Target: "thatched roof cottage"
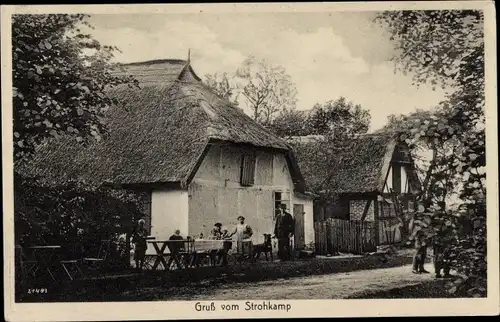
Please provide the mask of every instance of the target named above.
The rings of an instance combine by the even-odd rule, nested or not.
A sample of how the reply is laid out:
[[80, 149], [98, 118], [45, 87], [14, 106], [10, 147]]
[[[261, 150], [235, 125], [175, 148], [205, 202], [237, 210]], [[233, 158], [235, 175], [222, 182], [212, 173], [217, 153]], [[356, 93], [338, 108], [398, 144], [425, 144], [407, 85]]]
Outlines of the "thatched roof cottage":
[[56, 183], [70, 178], [85, 182], [148, 191], [150, 198], [151, 235], [157, 238], [168, 238], [176, 228], [180, 229], [183, 235], [207, 235], [216, 221], [230, 227], [235, 222], [238, 215], [243, 215], [254, 230], [255, 242], [261, 241], [263, 233], [272, 233], [275, 208], [279, 203], [285, 203], [297, 220], [296, 245], [301, 246], [314, 240], [312, 199], [306, 194], [304, 181], [290, 146], [285, 142], [258, 124], [229, 102], [220, 98], [205, 85], [195, 73], [189, 61], [168, 59], [128, 64], [123, 65], [126, 74], [134, 76], [139, 82], [139, 88], [131, 88], [126, 85], [112, 89], [111, 94], [120, 101], [120, 105], [111, 107], [105, 117], [110, 132], [102, 139], [83, 149], [67, 139], [62, 139], [56, 144], [40, 149], [32, 166], [32, 173], [43, 176], [48, 182]]
[[[395, 196], [404, 201], [404, 207], [414, 207], [413, 201], [415, 196], [420, 191], [420, 183], [417, 176], [414, 162], [411, 157], [408, 146], [403, 143], [398, 143], [392, 135], [380, 134], [365, 134], [355, 138], [346, 144], [347, 148], [338, 150], [331, 160], [334, 165], [329, 170], [327, 187], [332, 193], [328, 200], [315, 200], [315, 220], [320, 222], [328, 218], [339, 218], [349, 220], [374, 221], [379, 226], [378, 243], [382, 244], [400, 241], [400, 235], [395, 223], [396, 212], [400, 210], [394, 201]], [[299, 165], [302, 165], [307, 184], [312, 185], [325, 179], [325, 174], [307, 171], [304, 158], [299, 158]], [[302, 142], [296, 145], [299, 149], [302, 144], [321, 144], [321, 138], [305, 138], [300, 140], [292, 139], [293, 142]], [[391, 232], [387, 232], [388, 228]]]

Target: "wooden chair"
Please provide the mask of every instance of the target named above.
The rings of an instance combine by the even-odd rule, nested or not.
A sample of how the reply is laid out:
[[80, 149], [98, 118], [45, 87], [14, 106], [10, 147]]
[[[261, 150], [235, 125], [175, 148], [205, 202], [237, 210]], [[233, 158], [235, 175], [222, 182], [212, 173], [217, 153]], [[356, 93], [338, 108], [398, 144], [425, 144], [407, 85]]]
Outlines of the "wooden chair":
[[168, 257], [166, 270], [171, 270], [172, 264], [176, 265], [179, 270], [183, 267], [189, 267], [191, 262], [190, 257], [191, 253], [188, 245], [187, 247], [188, 242], [174, 241], [168, 241], [167, 245], [169, 253], [164, 254]]
[[196, 254], [194, 248], [194, 239], [190, 239], [183, 242], [181, 247], [179, 251], [179, 255], [181, 259], [181, 261], [184, 265], [186, 268], [194, 266], [196, 261]]
[[101, 269], [105, 263], [109, 252], [110, 245], [110, 241], [108, 240], [101, 240], [99, 248], [96, 257], [84, 257], [82, 260], [86, 265], [88, 269]]
[[[150, 248], [148, 244], [144, 258], [143, 268], [146, 269], [152, 269], [157, 256], [157, 255], [155, 251], [151, 252], [147, 252]], [[149, 236], [145, 239], [149, 240], [153, 240], [156, 238], [154, 237]]]
[[65, 258], [62, 258], [60, 262], [64, 270], [70, 281], [74, 280], [76, 276], [83, 278], [84, 274], [80, 267], [83, 262], [83, 258], [81, 256], [81, 245], [76, 244], [71, 248], [72, 252], [70, 256], [65, 256]]
[[195, 257], [193, 262], [193, 266], [197, 267], [204, 266], [208, 266], [212, 265], [212, 255], [210, 251], [206, 250], [199, 250], [194, 252], [193, 256]]
[[30, 254], [26, 253], [22, 247], [17, 248], [20, 253], [19, 254], [20, 260], [19, 260], [21, 272], [21, 277], [23, 281], [25, 281], [29, 278], [34, 278], [39, 267], [38, 265], [38, 261], [33, 258]]

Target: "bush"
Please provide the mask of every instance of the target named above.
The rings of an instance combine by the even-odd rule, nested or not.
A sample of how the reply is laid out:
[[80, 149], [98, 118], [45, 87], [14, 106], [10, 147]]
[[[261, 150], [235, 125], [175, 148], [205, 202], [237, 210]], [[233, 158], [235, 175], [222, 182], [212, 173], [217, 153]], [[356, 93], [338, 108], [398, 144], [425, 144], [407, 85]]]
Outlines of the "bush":
[[[479, 200], [473, 203], [464, 204], [460, 210], [443, 212], [445, 211], [424, 212], [416, 214], [412, 230], [412, 237], [419, 233], [423, 233], [427, 239], [433, 242], [442, 242], [449, 250], [449, 256], [451, 267], [459, 273], [460, 277], [451, 283], [447, 284], [447, 289], [449, 293], [457, 296], [472, 297], [484, 297], [487, 293], [487, 260], [486, 256], [487, 252], [486, 241], [486, 209], [484, 200]], [[444, 236], [440, 233], [443, 226], [450, 226], [452, 229], [448, 235]]]
[[110, 240], [111, 244], [108, 255], [112, 262], [121, 263], [128, 263], [126, 251], [126, 233], [131, 233], [134, 220], [143, 216], [140, 210], [140, 204], [136, 201], [123, 194], [121, 195], [102, 189], [95, 191], [87, 191], [72, 185], [56, 188], [48, 188], [39, 186], [33, 181], [18, 178], [15, 187], [14, 219], [16, 242], [21, 245], [44, 245], [51, 244], [60, 245], [65, 248], [65, 255], [79, 257], [83, 254], [96, 256], [101, 240]]

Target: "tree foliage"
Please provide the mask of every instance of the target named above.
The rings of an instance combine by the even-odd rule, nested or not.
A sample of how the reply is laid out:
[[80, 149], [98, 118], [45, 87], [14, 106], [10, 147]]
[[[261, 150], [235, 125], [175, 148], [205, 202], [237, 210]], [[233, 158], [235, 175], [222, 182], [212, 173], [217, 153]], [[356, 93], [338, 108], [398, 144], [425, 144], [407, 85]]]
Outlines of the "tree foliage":
[[[325, 199], [331, 199], [335, 192], [335, 184], [332, 180], [334, 174], [347, 159], [355, 158], [353, 146], [355, 142], [353, 138], [368, 131], [371, 118], [369, 111], [364, 109], [343, 97], [336, 100], [331, 100], [321, 104], [317, 104], [309, 111], [305, 112], [292, 110], [282, 114], [272, 122], [271, 129], [280, 136], [291, 139], [290, 142], [293, 146], [303, 174], [307, 179], [308, 189]], [[306, 136], [306, 142], [296, 141], [290, 137]]]
[[369, 128], [371, 117], [368, 111], [363, 109], [361, 105], [348, 101], [343, 97], [341, 97], [334, 101], [332, 100], [328, 101], [323, 104], [316, 104], [311, 111], [308, 122], [310, 123], [311, 130], [311, 134], [316, 135], [325, 135], [329, 134], [336, 137], [347, 135], [347, 136], [366, 133]]
[[[394, 59], [397, 69], [404, 72], [412, 72], [414, 81], [417, 85], [425, 83], [449, 89], [447, 97], [434, 111], [427, 113], [418, 113], [408, 116], [393, 117], [390, 128], [401, 139], [415, 147], [425, 148], [431, 151], [432, 156], [424, 172], [424, 188], [420, 197], [423, 209], [416, 217], [429, 217], [427, 221], [416, 221], [415, 230], [422, 230], [427, 226], [417, 223], [428, 222], [427, 237], [434, 237], [435, 226], [431, 223], [448, 216], [457, 217], [456, 232], [457, 242], [450, 246], [454, 254], [453, 266], [466, 277], [451, 286], [450, 291], [454, 293], [461, 288], [473, 296], [484, 296], [486, 292], [486, 258], [485, 161], [484, 108], [485, 104], [484, 85], [484, 52], [483, 15], [481, 11], [459, 10], [435, 10], [433, 11], [393, 11], [381, 13], [376, 20], [387, 27], [396, 49]], [[448, 192], [457, 192], [462, 202], [460, 208], [467, 211], [460, 211], [448, 207], [441, 197]]]
[[344, 137], [350, 137], [357, 134], [363, 134], [367, 132], [369, 128], [371, 117], [368, 111], [363, 109], [359, 104], [355, 105], [343, 97], [341, 97], [336, 100], [330, 100], [322, 104], [318, 103], [314, 105], [312, 109], [307, 111], [300, 111], [293, 109], [283, 109], [271, 123], [270, 128], [278, 135], [282, 137], [317, 135], [336, 137], [335, 141], [339, 141]]
[[229, 100], [233, 105], [238, 106], [238, 93], [236, 92], [236, 88], [233, 81], [231, 76], [226, 73], [216, 73], [214, 74], [206, 74], [205, 77], [204, 83], [214, 91], [220, 98]]
[[[69, 183], [63, 187], [48, 188], [39, 186], [35, 180], [24, 179], [22, 189], [16, 190], [15, 197], [15, 213], [14, 222], [16, 242], [22, 245], [59, 245], [68, 248], [64, 250], [71, 252], [75, 250], [75, 246], [81, 246], [80, 251], [88, 254], [95, 250], [102, 239], [110, 240], [117, 245], [119, 241], [119, 235], [132, 232], [134, 221], [143, 216], [141, 210], [144, 206], [144, 199], [142, 195], [128, 191], [110, 190], [101, 188], [95, 191], [83, 190], [76, 184]], [[114, 253], [119, 260], [129, 258], [124, 254]]]
[[296, 104], [297, 89], [290, 76], [288, 75], [283, 67], [270, 64], [266, 59], [259, 60], [252, 56], [249, 56], [236, 71], [237, 85], [238, 91], [245, 100], [253, 115], [253, 119], [264, 125], [269, 125], [280, 110], [294, 108]]
[[103, 113], [114, 101], [106, 95], [106, 88], [125, 83], [133, 84], [133, 80], [125, 77], [116, 77], [112, 75], [112, 69], [118, 67], [110, 62], [116, 48], [102, 45], [88, 34], [82, 32], [80, 28], [90, 26], [86, 21], [87, 15], [50, 14], [48, 15], [14, 15], [12, 23], [14, 141], [14, 149], [16, 161], [32, 154], [39, 144], [63, 134], [70, 134], [79, 142], [87, 141], [91, 137], [98, 138], [107, 129], [102, 119]]
[[311, 131], [309, 124], [307, 121], [308, 119], [309, 111], [305, 111], [299, 110], [292, 108], [285, 108], [278, 113], [273, 121], [268, 126], [275, 134], [283, 138], [295, 136], [305, 136], [310, 135]]
[[14, 178], [14, 216], [16, 242], [28, 244], [72, 244], [78, 242], [88, 245], [97, 245], [99, 237], [115, 238], [119, 232], [123, 233], [130, 229], [131, 220], [140, 214], [140, 204], [135, 193], [104, 190], [92, 190], [78, 182], [71, 182], [71, 178], [67, 178], [67, 184], [62, 187], [41, 187], [35, 178], [28, 178], [19, 171], [19, 162], [29, 161], [29, 157], [38, 152], [37, 147], [43, 144], [50, 144], [61, 135], [68, 135], [75, 138], [75, 144], [84, 144], [94, 139], [98, 141], [107, 129], [103, 114], [109, 106], [118, 102], [107, 95], [107, 90], [111, 87], [123, 84], [134, 86], [138, 84], [132, 77], [116, 77], [112, 72], [120, 67], [112, 62], [113, 53], [117, 48], [103, 45], [81, 30], [92, 27], [87, 23], [87, 15], [50, 14], [46, 15], [15, 15], [12, 22], [14, 151], [15, 155]]

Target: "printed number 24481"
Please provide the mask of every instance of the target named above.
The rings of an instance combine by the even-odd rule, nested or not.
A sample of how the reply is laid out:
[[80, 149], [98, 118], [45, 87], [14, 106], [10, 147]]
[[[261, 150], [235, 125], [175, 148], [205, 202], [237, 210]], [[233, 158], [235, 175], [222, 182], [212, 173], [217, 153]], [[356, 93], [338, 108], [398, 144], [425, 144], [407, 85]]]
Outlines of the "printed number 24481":
[[28, 294], [44, 294], [48, 293], [48, 290], [45, 288], [31, 288], [29, 289], [28, 290]]

